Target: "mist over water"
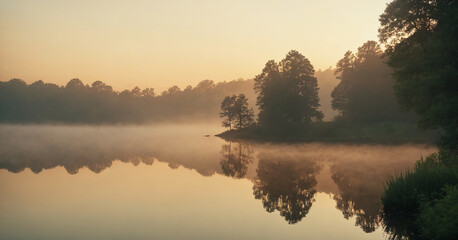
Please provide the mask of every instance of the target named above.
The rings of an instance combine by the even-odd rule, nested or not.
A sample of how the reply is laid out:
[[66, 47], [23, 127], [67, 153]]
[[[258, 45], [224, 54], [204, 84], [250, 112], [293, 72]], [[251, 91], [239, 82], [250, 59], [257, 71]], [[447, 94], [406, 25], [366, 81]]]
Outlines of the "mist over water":
[[458, 239], [458, 76], [458, 40], [458, 0], [408, 1], [403, 0], [297, 1], [113, 1], [1, 0], [0, 9], [0, 240], [59, 239], [251, 239]]
[[[71, 236], [107, 239], [111, 239], [122, 231], [134, 231], [136, 238], [159, 236], [170, 239], [170, 226], [180, 226], [182, 235], [197, 239], [210, 239], [226, 231], [217, 224], [222, 215], [227, 217], [222, 221], [241, 231], [237, 234], [223, 234], [223, 238], [249, 238], [254, 230], [261, 231], [259, 223], [267, 224], [272, 229], [261, 234], [270, 240], [285, 234], [291, 239], [302, 238], [308, 234], [322, 239], [344, 235], [348, 239], [360, 238], [383, 239], [380, 223], [380, 195], [386, 178], [413, 167], [414, 161], [435, 151], [435, 147], [424, 145], [401, 145], [397, 146], [329, 144], [322, 143], [278, 144], [271, 143], [229, 142], [213, 136], [222, 130], [218, 125], [197, 124], [191, 125], [98, 126], [0, 125], [0, 187], [3, 197], [1, 208], [4, 213], [0, 219], [2, 237], [23, 239], [30, 238], [30, 234], [49, 239], [67, 238]], [[24, 234], [13, 226], [19, 222], [24, 222], [24, 227], [38, 229]], [[137, 218], [155, 223], [155, 227], [149, 227], [133, 222]], [[40, 224], [37, 217], [30, 217], [27, 212], [34, 212], [48, 219]], [[102, 225], [106, 231], [98, 232], [92, 226], [106, 221], [110, 226]], [[197, 218], [208, 224], [203, 226], [188, 225]], [[330, 229], [318, 228], [327, 221]], [[78, 226], [71, 226], [75, 219], [81, 221]], [[99, 205], [99, 210], [89, 211], [92, 207]], [[175, 215], [180, 208], [183, 214]], [[159, 209], [175, 209], [168, 212]], [[93, 216], [86, 221], [84, 216]], [[189, 209], [202, 209], [197, 212]], [[38, 202], [48, 203], [41, 206]], [[148, 209], [146, 214], [142, 209]]]
[[[216, 125], [204, 128], [203, 125], [187, 125], [122, 126], [79, 126], [7, 125], [1, 125], [0, 152], [4, 156], [1, 161], [2, 167], [17, 172], [29, 167], [33, 172], [38, 173], [45, 169], [61, 166], [65, 167], [69, 173], [77, 173], [79, 168], [86, 167], [95, 172], [100, 172], [111, 165], [113, 161], [118, 160], [126, 162], [142, 159], [150, 159], [144, 161], [153, 161], [154, 158], [169, 162], [173, 164], [177, 161], [181, 161], [190, 156], [194, 156], [194, 159], [206, 159], [210, 157], [211, 151], [202, 151], [202, 147], [207, 148], [208, 139], [203, 135], [213, 135], [221, 129]], [[216, 155], [219, 150], [215, 150]]]
[[[45, 169], [61, 166], [65, 167], [69, 164], [76, 167], [76, 162], [84, 165], [78, 167], [88, 167], [87, 163], [108, 164], [114, 160], [129, 161], [133, 159], [153, 158], [161, 161], [177, 163], [206, 162], [211, 162], [222, 154], [221, 147], [229, 143], [213, 135], [220, 132], [222, 128], [216, 125], [200, 124], [185, 125], [181, 124], [161, 125], [92, 126], [44, 125], [5, 125], [0, 125], [0, 140], [1, 166], [8, 164], [19, 167], [19, 169], [2, 167], [11, 171], [17, 172], [29, 167], [33, 172], [38, 173]], [[295, 161], [306, 159], [310, 159], [317, 162], [328, 162], [351, 163], [355, 162], [376, 164], [398, 168], [405, 168], [402, 163], [411, 162], [434, 151], [436, 147], [419, 144], [415, 145], [409, 144], [396, 146], [348, 144], [304, 143], [292, 144], [254, 143], [244, 142], [243, 146], [255, 149], [250, 155], [257, 156], [256, 159], [265, 156], [277, 159], [287, 159]]]

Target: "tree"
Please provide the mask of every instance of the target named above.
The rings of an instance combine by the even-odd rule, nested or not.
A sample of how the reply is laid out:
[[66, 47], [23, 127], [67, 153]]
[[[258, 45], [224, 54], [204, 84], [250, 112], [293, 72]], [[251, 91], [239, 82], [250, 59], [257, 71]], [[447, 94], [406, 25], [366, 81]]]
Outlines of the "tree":
[[196, 89], [198, 89], [202, 91], [202, 92], [206, 92], [210, 91], [215, 88], [215, 86], [214, 81], [210, 80], [204, 80], [200, 82], [199, 82], [197, 86], [196, 85]]
[[145, 88], [142, 92], [142, 94], [141, 95], [145, 97], [155, 97], [155, 95], [154, 88]]
[[374, 41], [368, 41], [358, 48], [357, 54], [353, 54], [351, 51], [347, 51], [344, 56], [337, 64], [335, 74], [340, 82], [331, 93], [333, 109], [338, 110], [343, 118], [353, 121], [375, 122], [380, 121], [408, 120], [412, 117], [399, 111], [399, 106], [395, 98], [393, 88], [394, 84], [394, 80], [391, 76], [391, 70], [384, 62], [382, 58], [383, 53], [378, 43]]
[[69, 81], [65, 87], [65, 88], [76, 89], [81, 89], [85, 88], [85, 86], [81, 80], [77, 78], [74, 78]]
[[347, 51], [342, 59], [338, 61], [335, 72], [334, 73], [338, 79], [342, 80], [334, 89], [331, 94], [332, 102], [332, 107], [334, 110], [338, 110], [342, 115], [344, 111], [348, 102], [348, 89], [350, 84], [346, 83], [348, 78], [347, 76], [354, 70], [355, 56], [351, 51]]
[[101, 81], [94, 81], [96, 82], [92, 83], [92, 89], [98, 92], [103, 92], [112, 93], [113, 91], [112, 87], [106, 84]]
[[163, 90], [162, 95], [171, 95], [176, 94], [182, 91], [181, 90], [178, 86], [177, 86], [175, 85], [171, 87], [166, 91], [164, 91]]
[[131, 90], [131, 95], [134, 97], [140, 97], [142, 96], [141, 89], [137, 86], [135, 87]]
[[234, 95], [225, 97], [221, 104], [221, 110], [220, 117], [224, 118], [221, 126], [228, 127], [232, 130], [232, 125], [234, 125], [236, 129], [241, 129], [249, 126], [254, 123], [253, 116], [254, 118], [254, 112], [252, 108], [249, 109], [248, 100], [244, 94], [239, 94], [238, 96]]
[[247, 127], [253, 124], [254, 122], [254, 112], [252, 108], [249, 108], [248, 100], [244, 94], [238, 94], [240, 95], [236, 97], [234, 104], [235, 121], [235, 125], [237, 129], [241, 129], [245, 127]]
[[225, 127], [229, 127], [231, 131], [232, 130], [232, 126], [234, 119], [235, 114], [234, 113], [234, 105], [236, 98], [236, 96], [234, 95], [232, 96], [226, 96], [222, 102], [221, 104], [221, 108], [220, 117], [223, 118], [222, 126]]
[[394, 70], [395, 86], [395, 94], [401, 105], [407, 110], [417, 112], [420, 116], [419, 124], [422, 128], [429, 129], [441, 128], [446, 131], [442, 139], [442, 147], [456, 149], [458, 145], [458, 99], [457, 95], [458, 83], [458, 2], [454, 0], [434, 0], [428, 1], [424, 0], [408, 1], [396, 0], [388, 4], [384, 12], [380, 17], [379, 39], [387, 45], [387, 49], [388, 65]]
[[291, 50], [281, 62], [277, 64], [273, 59], [267, 62], [261, 74], [256, 76], [254, 90], [258, 93], [257, 102], [260, 112], [258, 116], [260, 125], [267, 128], [296, 129], [301, 128], [308, 125], [312, 122], [321, 121], [323, 117], [322, 112], [318, 110], [319, 104], [317, 79], [314, 76], [314, 69], [309, 60], [297, 51]]

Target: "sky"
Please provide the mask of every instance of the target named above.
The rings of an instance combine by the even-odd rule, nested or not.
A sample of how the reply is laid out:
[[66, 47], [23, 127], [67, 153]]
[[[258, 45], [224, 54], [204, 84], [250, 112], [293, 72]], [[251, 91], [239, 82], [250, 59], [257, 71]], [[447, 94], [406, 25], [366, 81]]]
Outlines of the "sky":
[[0, 0], [0, 81], [7, 81], [13, 78], [20, 78], [29, 83], [40, 80], [64, 86], [71, 78], [78, 78], [88, 84], [100, 80], [112, 86], [116, 90], [151, 87], [161, 91], [173, 85], [183, 88], [189, 85], [195, 86], [200, 80], [210, 79], [216, 82], [228, 81], [240, 78], [249, 79], [260, 73], [268, 59], [282, 60], [289, 50], [297, 50], [309, 59], [316, 70], [334, 66], [347, 50], [354, 50], [368, 40], [377, 40], [378, 18], [390, 0], [301, 0], [233, 0], [229, 1], [215, 0], [166, 0], [162, 1], [142, 0], [119, 1], [113, 0], [81, 0], [77, 1], [57, 0]]

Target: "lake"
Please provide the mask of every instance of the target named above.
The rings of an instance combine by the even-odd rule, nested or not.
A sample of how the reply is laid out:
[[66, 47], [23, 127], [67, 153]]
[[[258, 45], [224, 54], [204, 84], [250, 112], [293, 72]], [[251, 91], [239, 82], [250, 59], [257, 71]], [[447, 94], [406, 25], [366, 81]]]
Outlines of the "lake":
[[387, 239], [380, 221], [381, 203], [380, 198], [385, 179], [413, 167], [416, 160], [437, 150], [434, 146], [405, 144], [393, 146], [319, 143], [279, 144], [228, 141], [212, 136], [224, 130], [216, 125], [183, 125], [130, 126], [94, 126], [0, 125], [0, 239], [254, 239]]

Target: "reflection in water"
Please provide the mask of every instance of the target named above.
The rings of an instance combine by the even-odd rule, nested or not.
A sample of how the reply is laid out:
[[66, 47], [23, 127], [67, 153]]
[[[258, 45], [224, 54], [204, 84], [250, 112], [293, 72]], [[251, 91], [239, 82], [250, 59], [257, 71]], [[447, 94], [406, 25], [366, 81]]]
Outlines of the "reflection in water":
[[257, 176], [254, 183], [253, 189], [253, 193], [256, 199], [261, 199], [265, 209], [269, 212], [279, 211], [281, 216], [283, 216], [288, 223], [292, 224], [296, 223], [306, 216], [312, 205], [314, 195], [317, 191], [313, 188], [318, 184], [314, 176], [320, 169], [317, 163], [304, 159], [295, 160], [297, 156], [284, 154], [278, 158], [271, 154], [260, 154], [257, 172]]
[[377, 146], [369, 148], [361, 148], [351, 156], [346, 158], [342, 157], [330, 162], [330, 168], [332, 180], [336, 183], [339, 192], [333, 196], [337, 203], [336, 207], [342, 211], [343, 215], [346, 219], [355, 216], [356, 220], [355, 225], [360, 226], [364, 232], [372, 232], [380, 226], [382, 209], [381, 196], [384, 184], [387, 178], [412, 167], [416, 158], [415, 152], [433, 150], [432, 148], [416, 149], [412, 146], [407, 145], [387, 147]]
[[338, 186], [340, 192], [333, 196], [337, 203], [337, 208], [342, 211], [343, 215], [347, 220], [350, 217], [356, 216], [356, 221], [355, 225], [359, 225], [366, 232], [373, 232], [379, 226], [380, 220], [381, 205], [380, 196], [381, 185], [379, 181], [374, 181], [373, 177], [370, 172], [361, 172], [356, 169], [349, 166], [341, 166], [335, 165], [332, 169], [332, 179]]
[[6, 153], [8, 154], [6, 158], [0, 161], [0, 169], [7, 169], [8, 171], [17, 173], [22, 171], [26, 168], [30, 168], [31, 171], [35, 173], [39, 173], [44, 169], [50, 169], [59, 166], [61, 166], [65, 168], [69, 174], [76, 174], [82, 167], [86, 167], [95, 173], [100, 173], [105, 169], [111, 167], [113, 160], [119, 160], [127, 163], [129, 162], [136, 166], [141, 162], [150, 165], [154, 163], [154, 158], [145, 153], [131, 152], [119, 148], [109, 151], [105, 151], [101, 149], [87, 148], [72, 148], [76, 146], [66, 146], [57, 144], [52, 146], [45, 146], [48, 148], [37, 151], [33, 149], [28, 149], [24, 151], [16, 151], [13, 149], [9, 149]]
[[201, 136], [201, 129], [170, 127], [137, 127], [133, 126], [117, 127], [51, 126], [26, 126], [0, 125], [0, 169], [5, 169], [11, 172], [18, 173], [28, 168], [36, 174], [46, 169], [50, 169], [60, 166], [65, 168], [69, 174], [77, 174], [81, 168], [85, 167], [97, 174], [112, 166], [113, 161], [117, 160], [127, 163], [131, 163], [135, 166], [142, 162], [150, 166], [156, 160], [167, 162], [171, 168], [184, 167], [197, 170], [201, 175], [210, 176], [219, 171], [218, 164], [213, 161], [216, 152], [212, 145], [220, 147], [219, 143], [212, 142], [204, 152], [201, 147], [208, 143], [209, 139], [200, 137], [195, 140], [196, 136]]
[[221, 152], [222, 156], [222, 161], [221, 159], [220, 163], [223, 173], [227, 176], [237, 178], [241, 178], [245, 177], [247, 173], [248, 165], [253, 162], [253, 149], [251, 145], [246, 143], [239, 142], [235, 143], [229, 142], [229, 144], [223, 144]]
[[203, 176], [211, 176], [217, 173], [234, 178], [245, 178], [252, 181], [254, 198], [260, 200], [267, 212], [279, 211], [280, 215], [290, 224], [297, 223], [308, 215], [317, 192], [328, 193], [336, 202], [336, 206], [342, 213], [345, 219], [355, 218], [356, 224], [368, 233], [374, 231], [380, 225], [381, 193], [386, 177], [411, 167], [420, 154], [426, 155], [436, 150], [430, 147], [409, 145], [399, 146], [358, 146], [354, 145], [302, 144], [283, 145], [279, 144], [251, 144], [244, 142], [228, 142], [215, 138], [203, 138], [201, 130], [187, 131], [183, 129], [173, 130], [165, 128], [139, 127], [86, 127], [42, 126], [38, 127], [0, 126], [0, 168], [17, 173], [29, 168], [35, 173], [60, 166], [65, 168], [69, 174], [77, 174], [81, 168], [86, 167], [95, 173], [99, 173], [112, 166], [113, 161], [117, 160], [137, 166], [142, 162], [150, 166], [155, 161], [166, 162], [170, 168], [175, 169], [181, 166], [195, 170]]
[[33, 158], [28, 161], [14, 161], [8, 160], [0, 162], [0, 169], [6, 169], [11, 172], [18, 173], [28, 168], [33, 172], [37, 174], [41, 172], [44, 169], [50, 169], [54, 168], [58, 166], [62, 166], [66, 169], [69, 174], [77, 174], [81, 168], [86, 167], [95, 173], [101, 173], [105, 169], [111, 167], [114, 160], [119, 160], [126, 163], [131, 162], [135, 167], [141, 162], [147, 165], [151, 165], [155, 162], [153, 157], [139, 157], [137, 156], [129, 158], [130, 157], [99, 156], [101, 157], [90, 156], [82, 158], [80, 157], [75, 157], [70, 155], [66, 155], [65, 161], [61, 161], [62, 158], [52, 159], [47, 159]]

